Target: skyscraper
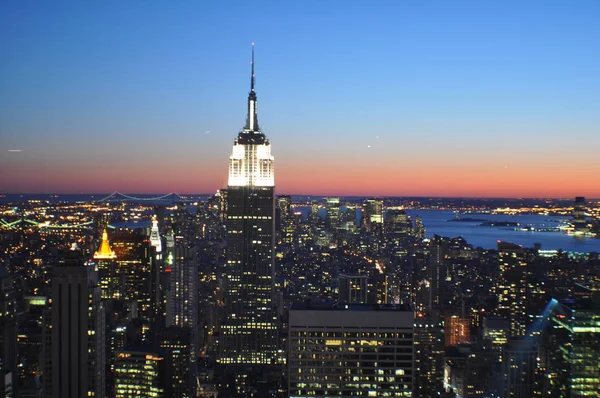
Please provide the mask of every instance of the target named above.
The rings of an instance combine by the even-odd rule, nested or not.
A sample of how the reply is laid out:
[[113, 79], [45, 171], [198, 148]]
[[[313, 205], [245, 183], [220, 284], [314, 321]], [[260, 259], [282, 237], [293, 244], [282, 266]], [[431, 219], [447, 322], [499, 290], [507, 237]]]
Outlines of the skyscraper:
[[512, 337], [524, 336], [528, 323], [528, 318], [526, 310], [527, 291], [527, 263], [525, 259], [525, 252], [523, 248], [517, 245], [506, 242], [498, 242], [498, 257], [500, 273], [497, 283], [496, 292], [498, 296], [498, 314], [509, 320], [509, 332]]
[[255, 92], [254, 53], [253, 47], [252, 58], [251, 88], [249, 93], [246, 125], [235, 140], [229, 166], [226, 227], [227, 231], [227, 266], [228, 292], [226, 298], [227, 314], [221, 328], [221, 354], [218, 361], [223, 364], [269, 364], [273, 362], [276, 352], [276, 320], [273, 306], [274, 260], [274, 222], [275, 214], [273, 158], [269, 141], [259, 128], [257, 114], [257, 97]]
[[17, 312], [15, 293], [12, 284], [12, 279], [6, 270], [3, 264], [0, 264], [0, 395], [10, 397], [15, 390], [17, 378], [17, 330], [16, 326]]
[[49, 338], [44, 345], [45, 357], [44, 388], [46, 397], [77, 398], [86, 396], [105, 397], [105, 313], [98, 281], [98, 272], [94, 264], [86, 263], [79, 252], [72, 251], [66, 253], [64, 258], [58, 266], [54, 268], [47, 329]]
[[165, 362], [163, 357], [153, 352], [140, 350], [124, 350], [117, 353], [115, 369], [116, 376], [115, 389], [117, 398], [127, 398], [131, 397], [146, 398], [163, 396], [164, 390]]

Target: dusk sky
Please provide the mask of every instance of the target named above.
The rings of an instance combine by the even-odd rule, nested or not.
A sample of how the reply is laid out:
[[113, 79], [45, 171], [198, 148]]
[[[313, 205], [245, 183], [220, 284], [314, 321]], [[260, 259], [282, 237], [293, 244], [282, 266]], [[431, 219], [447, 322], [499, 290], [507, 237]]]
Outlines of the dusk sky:
[[272, 144], [278, 193], [319, 195], [541, 197], [600, 197], [600, 1], [237, 1], [4, 1], [0, 2], [0, 193], [109, 193], [116, 190], [127, 193], [211, 193], [227, 185], [227, 168], [233, 140], [244, 125], [249, 84], [251, 43], [256, 42], [256, 85], [259, 107], [259, 123]]

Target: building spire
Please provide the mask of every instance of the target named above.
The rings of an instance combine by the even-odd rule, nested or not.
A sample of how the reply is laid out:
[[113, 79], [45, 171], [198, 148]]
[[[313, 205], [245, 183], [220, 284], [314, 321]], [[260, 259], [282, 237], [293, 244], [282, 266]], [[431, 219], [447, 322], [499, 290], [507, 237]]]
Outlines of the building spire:
[[255, 91], [255, 83], [254, 60], [254, 43], [252, 43], [251, 73], [251, 87], [250, 92], [248, 98], [248, 111], [246, 123], [245, 130], [254, 132], [258, 132], [259, 130], [257, 115], [257, 97]]

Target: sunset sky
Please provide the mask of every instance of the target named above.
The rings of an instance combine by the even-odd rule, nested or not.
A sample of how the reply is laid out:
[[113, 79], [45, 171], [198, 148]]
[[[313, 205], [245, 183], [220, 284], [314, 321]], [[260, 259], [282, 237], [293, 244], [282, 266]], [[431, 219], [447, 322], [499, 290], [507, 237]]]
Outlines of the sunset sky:
[[323, 195], [509, 197], [600, 197], [600, 1], [591, 1], [259, 1], [49, 1], [0, 1], [0, 193], [108, 193], [116, 190], [127, 193], [211, 193], [226, 185], [228, 161], [233, 140], [244, 124], [250, 71], [250, 44], [255, 41], [259, 123], [272, 144], [278, 193]]

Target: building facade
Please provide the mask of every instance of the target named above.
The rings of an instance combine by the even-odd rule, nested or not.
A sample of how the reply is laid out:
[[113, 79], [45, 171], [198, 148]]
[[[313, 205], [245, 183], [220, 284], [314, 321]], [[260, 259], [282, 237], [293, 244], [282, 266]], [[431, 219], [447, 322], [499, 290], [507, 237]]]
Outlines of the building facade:
[[254, 87], [254, 59], [252, 65], [251, 88], [249, 95], [246, 125], [235, 140], [229, 163], [229, 173], [227, 193], [227, 273], [226, 318], [221, 326], [221, 351], [218, 361], [222, 364], [271, 364], [275, 360], [277, 349], [276, 335], [277, 331], [276, 314], [273, 303], [274, 273], [274, 255], [275, 209], [273, 160], [270, 142], [259, 128], [257, 114], [257, 99]]
[[326, 306], [318, 308], [304, 304], [294, 304], [290, 310], [289, 323], [289, 350], [288, 357], [289, 397], [305, 397], [320, 396], [335, 397], [370, 396], [411, 397], [413, 388], [413, 312], [404, 307], [389, 305], [370, 305], [352, 304], [335, 307]]

